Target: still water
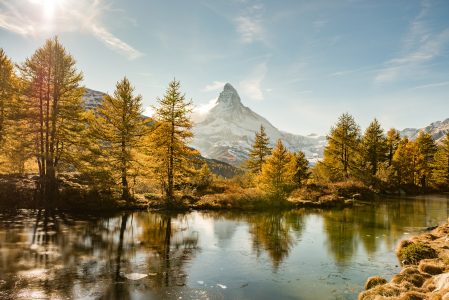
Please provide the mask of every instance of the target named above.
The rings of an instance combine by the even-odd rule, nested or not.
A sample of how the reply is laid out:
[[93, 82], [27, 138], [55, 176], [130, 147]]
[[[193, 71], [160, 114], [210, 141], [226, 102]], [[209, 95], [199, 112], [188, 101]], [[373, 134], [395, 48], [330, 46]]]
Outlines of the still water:
[[105, 216], [74, 215], [27, 210], [0, 213], [0, 299], [260, 299], [355, 299], [368, 276], [381, 275], [388, 279], [400, 269], [394, 250], [399, 241], [448, 219], [449, 196], [426, 196], [403, 199], [388, 199], [347, 209], [333, 210], [302, 209], [277, 213], [199, 212], [171, 215], [149, 212], [143, 212]]

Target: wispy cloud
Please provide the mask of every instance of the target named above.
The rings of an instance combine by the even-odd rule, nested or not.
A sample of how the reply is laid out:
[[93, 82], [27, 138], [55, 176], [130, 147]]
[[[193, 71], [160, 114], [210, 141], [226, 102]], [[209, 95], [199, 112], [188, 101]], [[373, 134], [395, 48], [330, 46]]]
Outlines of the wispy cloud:
[[252, 100], [259, 101], [264, 100], [264, 90], [262, 87], [262, 82], [266, 76], [267, 70], [267, 66], [265, 62], [261, 64], [257, 65], [253, 71], [247, 79], [242, 80], [239, 84], [242, 94]]
[[119, 53], [125, 56], [129, 59], [135, 59], [143, 54], [116, 36], [98, 21], [103, 14], [110, 9], [108, 4], [102, 0], [80, 0], [70, 3], [54, 1], [20, 0], [14, 1], [0, 1], [0, 27], [10, 32], [27, 37], [40, 35], [41, 34], [50, 35], [66, 32], [74, 32], [79, 31], [91, 34], [97, 38], [110, 48]]
[[264, 6], [261, 4], [257, 4], [255, 5], [249, 6], [243, 14], [234, 19], [234, 22], [236, 27], [236, 31], [239, 33], [241, 41], [244, 43], [252, 43], [258, 41], [264, 41], [265, 37], [265, 34], [263, 26], [263, 21], [262, 14], [263, 16]]
[[201, 91], [206, 92], [217, 91], [223, 89], [223, 88], [226, 83], [222, 81], [213, 81], [212, 83], [205, 86]]
[[110, 48], [126, 56], [130, 59], [135, 59], [143, 55], [142, 53], [135, 49], [131, 46], [115, 36], [104, 27], [92, 24], [91, 29], [93, 34]]
[[216, 106], [218, 98], [217, 96], [217, 98], [210, 99], [208, 103], [199, 105], [199, 106], [194, 107], [192, 114], [192, 118], [195, 123], [198, 123], [204, 120], [211, 109]]
[[412, 89], [421, 89], [437, 87], [449, 85], [449, 81], [445, 81], [443, 82], [439, 82], [426, 84], [417, 86]]
[[402, 46], [403, 50], [401, 55], [386, 62], [383, 68], [375, 75], [374, 80], [375, 82], [380, 83], [391, 82], [399, 79], [403, 76], [413, 73], [417, 68], [439, 56], [442, 53], [449, 41], [449, 28], [446, 28], [438, 32], [432, 32], [425, 22], [425, 18], [430, 8], [430, 5], [428, 1], [423, 1], [421, 10], [417, 17], [411, 22], [409, 31], [403, 41]]

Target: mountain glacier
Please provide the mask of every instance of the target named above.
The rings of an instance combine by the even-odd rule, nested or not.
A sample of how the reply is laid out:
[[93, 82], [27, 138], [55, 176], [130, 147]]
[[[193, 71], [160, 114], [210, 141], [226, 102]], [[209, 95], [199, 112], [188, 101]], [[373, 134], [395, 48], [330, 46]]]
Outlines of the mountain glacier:
[[207, 114], [204, 120], [196, 124], [193, 129], [194, 135], [192, 146], [197, 149], [206, 157], [224, 161], [236, 166], [240, 165], [248, 156], [251, 146], [254, 141], [255, 133], [260, 130], [260, 125], [264, 126], [266, 132], [273, 146], [277, 139], [282, 139], [286, 146], [293, 151], [301, 150], [305, 152], [307, 159], [312, 163], [317, 161], [322, 155], [323, 150], [326, 143], [326, 137], [314, 135], [307, 136], [295, 135], [281, 131], [272, 125], [269, 121], [242, 104], [239, 94], [231, 84], [227, 83], [218, 98], [215, 105]]

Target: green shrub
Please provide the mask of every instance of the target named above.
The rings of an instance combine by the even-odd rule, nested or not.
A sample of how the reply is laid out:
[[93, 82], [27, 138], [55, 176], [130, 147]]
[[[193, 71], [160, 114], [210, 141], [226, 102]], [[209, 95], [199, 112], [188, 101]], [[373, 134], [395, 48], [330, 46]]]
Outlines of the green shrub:
[[436, 258], [437, 254], [435, 250], [429, 246], [421, 243], [411, 243], [399, 249], [398, 256], [402, 264], [417, 264], [423, 259], [427, 259]]

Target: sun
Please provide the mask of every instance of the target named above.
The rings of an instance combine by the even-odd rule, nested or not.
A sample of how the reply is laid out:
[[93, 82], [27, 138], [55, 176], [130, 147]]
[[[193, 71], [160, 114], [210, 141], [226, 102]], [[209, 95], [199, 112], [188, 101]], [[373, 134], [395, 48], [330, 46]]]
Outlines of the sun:
[[36, 4], [42, 7], [42, 12], [44, 17], [48, 19], [49, 19], [53, 18], [58, 7], [62, 7], [62, 5], [65, 0], [30, 0], [31, 3]]

